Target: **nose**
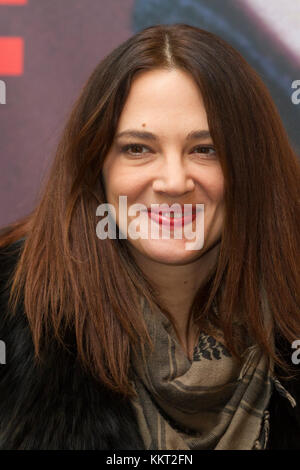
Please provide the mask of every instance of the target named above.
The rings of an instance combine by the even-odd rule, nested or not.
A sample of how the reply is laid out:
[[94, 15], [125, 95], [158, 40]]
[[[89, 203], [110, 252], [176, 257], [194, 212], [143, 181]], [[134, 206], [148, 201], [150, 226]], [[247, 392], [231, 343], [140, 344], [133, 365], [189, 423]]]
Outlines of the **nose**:
[[163, 192], [172, 197], [181, 196], [188, 192], [193, 191], [195, 185], [193, 179], [189, 173], [185, 164], [179, 156], [177, 157], [171, 156], [171, 158], [166, 158], [161, 166], [157, 175], [152, 185], [153, 190], [157, 192]]

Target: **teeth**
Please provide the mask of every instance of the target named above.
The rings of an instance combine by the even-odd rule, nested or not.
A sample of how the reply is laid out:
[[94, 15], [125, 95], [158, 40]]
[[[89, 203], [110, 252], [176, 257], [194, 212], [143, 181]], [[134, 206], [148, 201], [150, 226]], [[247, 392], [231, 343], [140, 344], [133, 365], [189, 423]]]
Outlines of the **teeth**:
[[182, 216], [182, 214], [180, 213], [176, 214], [172, 213], [166, 213], [168, 214], [163, 214], [163, 215], [168, 217], [171, 218], [181, 218]]
[[156, 211], [151, 213], [154, 214], [160, 215], [167, 218], [181, 218], [187, 215], [191, 215], [190, 213], [178, 212], [179, 213], [169, 212]]

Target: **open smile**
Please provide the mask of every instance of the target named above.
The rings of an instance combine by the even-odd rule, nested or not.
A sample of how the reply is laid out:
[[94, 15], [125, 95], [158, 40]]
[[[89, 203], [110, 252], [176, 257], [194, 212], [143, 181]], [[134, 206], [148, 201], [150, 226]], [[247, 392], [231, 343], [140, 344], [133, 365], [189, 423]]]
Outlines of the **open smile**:
[[196, 207], [182, 208], [182, 210], [178, 210], [164, 209], [166, 208], [161, 209], [154, 207], [156, 208], [148, 208], [147, 210], [149, 218], [157, 223], [161, 225], [166, 225], [172, 227], [178, 227], [183, 226], [192, 222], [196, 218], [197, 212]]

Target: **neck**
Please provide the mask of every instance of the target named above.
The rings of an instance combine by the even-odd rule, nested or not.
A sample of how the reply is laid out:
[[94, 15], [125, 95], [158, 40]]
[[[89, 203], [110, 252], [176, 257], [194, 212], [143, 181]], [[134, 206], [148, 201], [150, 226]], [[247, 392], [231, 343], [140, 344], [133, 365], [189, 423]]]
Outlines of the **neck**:
[[190, 312], [190, 308], [196, 293], [201, 286], [206, 282], [211, 271], [216, 264], [219, 253], [220, 243], [207, 251], [198, 259], [186, 265], [170, 265], [160, 263], [145, 257], [135, 250], [133, 254], [137, 263], [150, 282], [155, 288], [162, 306], [169, 312], [173, 324], [179, 340], [184, 349], [190, 354], [197, 339], [196, 332], [191, 323]]

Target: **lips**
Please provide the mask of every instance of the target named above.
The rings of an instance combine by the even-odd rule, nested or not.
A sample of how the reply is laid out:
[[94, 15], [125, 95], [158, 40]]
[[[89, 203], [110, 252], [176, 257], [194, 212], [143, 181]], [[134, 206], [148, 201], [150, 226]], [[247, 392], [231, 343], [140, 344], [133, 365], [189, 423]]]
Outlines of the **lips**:
[[185, 207], [183, 205], [181, 210], [175, 210], [175, 211], [170, 208], [166, 208], [160, 209], [159, 207], [151, 208], [151, 207], [147, 209], [148, 213], [148, 217], [152, 220], [161, 225], [166, 225], [172, 227], [179, 227], [191, 223], [195, 219], [197, 214], [196, 207]]

